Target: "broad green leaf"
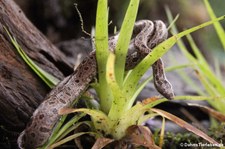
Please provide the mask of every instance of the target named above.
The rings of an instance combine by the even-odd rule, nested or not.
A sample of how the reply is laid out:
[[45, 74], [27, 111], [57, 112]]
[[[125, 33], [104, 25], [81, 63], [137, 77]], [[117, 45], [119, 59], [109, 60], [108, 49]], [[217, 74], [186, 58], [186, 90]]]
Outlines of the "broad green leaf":
[[108, 115], [110, 119], [114, 121], [118, 119], [123, 112], [125, 111], [124, 109], [126, 106], [126, 99], [125, 94], [123, 94], [121, 89], [117, 83], [115, 76], [115, 58], [116, 60], [115, 54], [111, 53], [110, 54], [108, 58], [106, 70], [107, 70], [107, 72], [106, 76], [108, 84], [111, 90], [113, 95], [113, 99], [110, 110]]
[[135, 22], [138, 9], [139, 3], [140, 0], [130, 0], [130, 3], [127, 10], [120, 32], [118, 40], [116, 46], [116, 52], [115, 50], [116, 56], [116, 63], [115, 65], [116, 79], [120, 87], [121, 85], [122, 87], [124, 77], [125, 67], [125, 63], [128, 49], [130, 41], [133, 31], [134, 24]]
[[108, 42], [108, 15], [107, 4], [107, 0], [98, 0], [97, 10], [96, 19], [95, 46], [96, 44], [96, 55], [98, 67], [98, 75], [99, 83], [97, 91], [100, 98], [100, 102], [101, 108], [105, 113], [108, 113], [110, 108], [112, 97], [106, 81], [106, 64], [109, 53]]
[[144, 115], [146, 111], [147, 111], [151, 108], [163, 102], [167, 101], [167, 99], [160, 99], [153, 101], [146, 104], [140, 103], [138, 103], [127, 111], [124, 112], [121, 116], [117, 123], [114, 124], [114, 128], [112, 133], [115, 138], [118, 139], [124, 136], [125, 135], [125, 131], [129, 126], [133, 125], [138, 124], [139, 119]]
[[59, 80], [57, 78], [45, 71], [33, 62], [27, 55], [23, 50], [18, 43], [15, 38], [14, 39], [5, 27], [4, 28], [8, 35], [10, 39], [17, 51], [20, 55], [22, 58], [26, 63], [40, 78], [51, 88], [53, 88], [57, 83], [58, 85]]

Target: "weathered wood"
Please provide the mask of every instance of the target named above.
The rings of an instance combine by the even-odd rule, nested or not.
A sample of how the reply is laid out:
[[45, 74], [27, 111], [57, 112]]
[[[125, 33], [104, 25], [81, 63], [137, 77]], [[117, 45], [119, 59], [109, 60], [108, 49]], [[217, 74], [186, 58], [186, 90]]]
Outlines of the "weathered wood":
[[4, 25], [17, 40], [23, 49], [33, 61], [45, 70], [60, 79], [72, 72], [72, 64], [68, 62], [64, 54], [61, 52], [52, 44], [47, 39], [26, 17], [22, 11], [15, 3], [13, 0], [0, 0], [0, 125], [2, 125], [6, 128], [10, 130], [16, 129], [18, 131], [22, 130], [29, 119], [33, 112], [36, 108], [42, 101], [49, 90], [49, 89], [31, 69], [26, 65], [12, 45], [6, 33], [3, 28]]

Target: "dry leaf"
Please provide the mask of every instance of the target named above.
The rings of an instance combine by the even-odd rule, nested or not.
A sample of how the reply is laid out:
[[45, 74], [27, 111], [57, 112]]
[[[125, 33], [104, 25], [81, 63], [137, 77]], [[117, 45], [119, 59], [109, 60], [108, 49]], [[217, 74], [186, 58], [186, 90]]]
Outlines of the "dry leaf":
[[219, 112], [209, 107], [197, 104], [189, 103], [187, 104], [190, 106], [197, 107], [204, 111], [205, 112], [209, 113], [211, 116], [222, 122], [225, 122], [225, 114]]
[[114, 141], [113, 139], [105, 138], [98, 138], [92, 148], [93, 149], [101, 149], [110, 143]]
[[218, 144], [218, 145], [220, 144], [206, 134], [200, 130], [193, 126], [181, 119], [176, 116], [169, 113], [165, 111], [158, 109], [152, 108], [151, 111], [155, 112], [168, 119], [174, 122], [178, 125], [188, 130], [201, 137], [213, 144]]
[[161, 99], [159, 97], [155, 96], [153, 97], [152, 97], [145, 99], [140, 102], [145, 105], [146, 105], [150, 103], [155, 101], [156, 100]]
[[124, 139], [126, 142], [130, 142], [132, 144], [136, 146], [141, 146], [148, 147], [150, 149], [160, 149], [157, 145], [156, 147], [154, 140], [153, 141], [153, 136], [151, 132], [147, 127], [139, 125], [134, 125], [130, 126], [127, 130], [126, 135], [124, 138]]
[[58, 110], [58, 114], [61, 115], [63, 115], [73, 113], [73, 111], [76, 109], [70, 108], [62, 108]]

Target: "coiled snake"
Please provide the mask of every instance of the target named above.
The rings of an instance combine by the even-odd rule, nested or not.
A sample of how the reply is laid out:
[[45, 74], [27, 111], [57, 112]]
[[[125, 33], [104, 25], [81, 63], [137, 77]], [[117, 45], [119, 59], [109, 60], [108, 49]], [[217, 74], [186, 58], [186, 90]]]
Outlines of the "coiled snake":
[[[88, 57], [84, 59], [74, 72], [69, 76], [65, 78], [47, 95], [45, 99], [35, 111], [30, 121], [27, 125], [26, 129], [21, 133], [17, 141], [20, 148], [33, 149], [41, 146], [47, 141], [51, 134], [54, 127], [61, 116], [58, 114], [58, 110], [62, 108], [69, 107], [74, 100], [79, 98], [82, 94], [88, 87], [91, 81], [96, 77], [97, 71], [97, 65], [96, 61], [95, 52], [92, 52]], [[127, 56], [126, 63], [126, 70], [132, 69], [134, 67], [150, 52], [151, 52], [152, 48], [163, 41], [167, 38], [167, 30], [165, 24], [161, 21], [156, 21], [142, 20], [135, 23], [132, 40], [131, 40]], [[171, 84], [168, 81], [165, 76], [163, 63], [161, 59], [158, 59], [152, 66], [153, 70], [154, 84], [159, 93], [161, 93], [165, 98], [172, 99], [174, 95]], [[118, 34], [109, 38], [109, 46], [111, 51], [114, 51], [118, 36]]]

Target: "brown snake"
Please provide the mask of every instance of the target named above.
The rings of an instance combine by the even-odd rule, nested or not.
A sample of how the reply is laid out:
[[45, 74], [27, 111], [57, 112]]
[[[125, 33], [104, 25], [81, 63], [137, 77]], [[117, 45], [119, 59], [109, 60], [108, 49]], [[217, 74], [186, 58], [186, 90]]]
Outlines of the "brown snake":
[[[33, 149], [41, 146], [47, 141], [51, 134], [56, 124], [61, 117], [58, 113], [58, 110], [62, 108], [69, 107], [76, 98], [77, 100], [88, 87], [91, 81], [96, 77], [97, 73], [97, 65], [96, 61], [95, 52], [92, 52], [88, 57], [84, 59], [74, 72], [69, 76], [65, 78], [47, 95], [45, 99], [35, 111], [30, 121], [27, 125], [26, 129], [21, 133], [17, 141], [20, 148]], [[167, 30], [165, 24], [161, 21], [156, 21], [142, 20], [135, 23], [132, 40], [131, 40], [127, 56], [126, 63], [126, 70], [134, 68], [151, 50], [155, 46], [163, 41], [167, 38]], [[158, 59], [152, 66], [153, 70], [154, 84], [157, 90], [165, 97], [171, 100], [174, 96], [171, 84], [168, 81], [165, 76], [163, 63], [161, 59]], [[114, 36], [109, 38], [109, 44], [110, 50], [114, 51], [118, 36], [118, 34]]]

